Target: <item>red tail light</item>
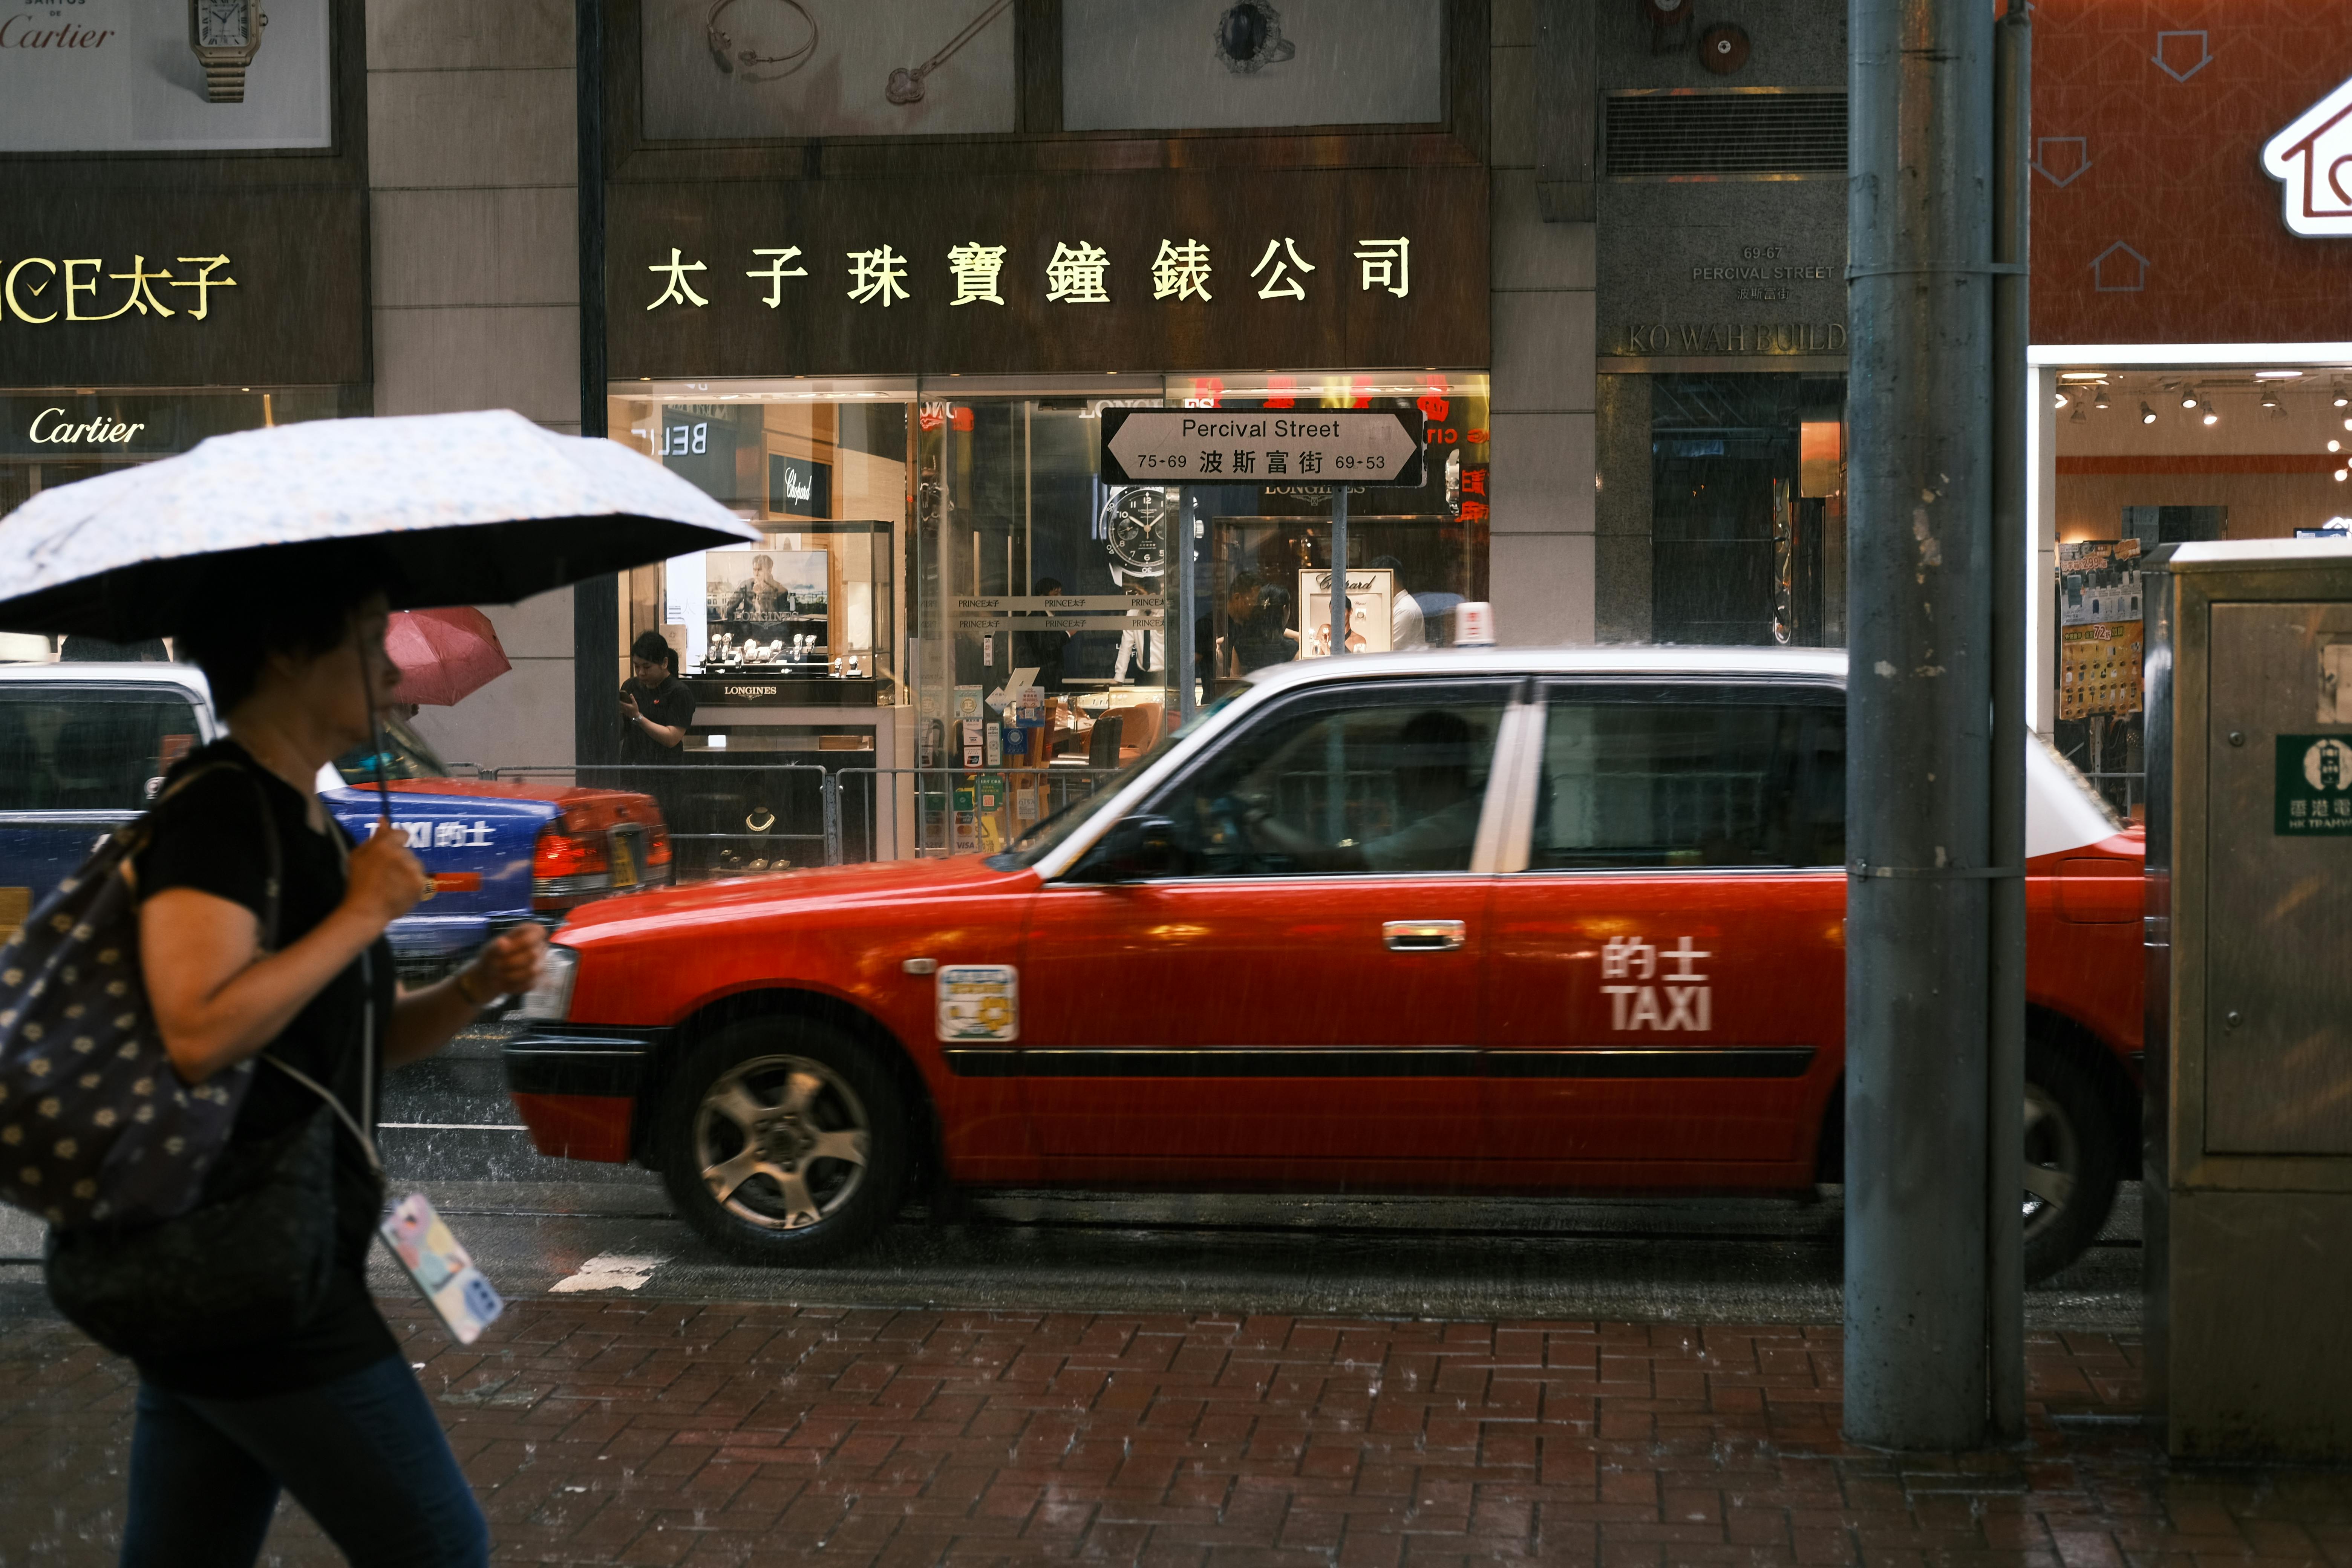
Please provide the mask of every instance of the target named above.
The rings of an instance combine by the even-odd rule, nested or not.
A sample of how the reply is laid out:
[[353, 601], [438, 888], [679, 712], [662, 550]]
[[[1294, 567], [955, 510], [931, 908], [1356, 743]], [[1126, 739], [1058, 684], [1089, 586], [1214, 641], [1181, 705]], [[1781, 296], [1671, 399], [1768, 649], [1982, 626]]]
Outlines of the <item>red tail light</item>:
[[646, 857], [647, 864], [657, 866], [670, 864], [672, 858], [671, 843], [667, 828], [656, 821], [649, 827], [649, 845]]
[[535, 843], [533, 860], [533, 900], [535, 908], [560, 909], [610, 890], [613, 883], [603, 835], [565, 833], [560, 825], [551, 824], [541, 830]]

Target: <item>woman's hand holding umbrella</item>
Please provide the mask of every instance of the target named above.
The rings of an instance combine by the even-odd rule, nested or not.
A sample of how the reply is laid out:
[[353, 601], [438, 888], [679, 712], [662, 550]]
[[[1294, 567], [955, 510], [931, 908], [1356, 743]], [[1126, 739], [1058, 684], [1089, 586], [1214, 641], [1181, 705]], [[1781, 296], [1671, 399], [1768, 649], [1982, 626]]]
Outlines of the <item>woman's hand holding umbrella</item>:
[[352, 851], [348, 864], [348, 879], [344, 901], [347, 908], [365, 917], [378, 931], [405, 914], [427, 895], [431, 880], [408, 846], [406, 833], [382, 820], [369, 837]]

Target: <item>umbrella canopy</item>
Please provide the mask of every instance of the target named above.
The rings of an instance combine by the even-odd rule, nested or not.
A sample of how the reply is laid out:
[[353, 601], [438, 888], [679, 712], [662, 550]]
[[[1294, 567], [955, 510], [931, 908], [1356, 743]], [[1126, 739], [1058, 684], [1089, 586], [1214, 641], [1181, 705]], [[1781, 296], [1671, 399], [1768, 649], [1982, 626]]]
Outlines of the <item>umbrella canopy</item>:
[[387, 627], [384, 649], [402, 674], [394, 695], [399, 701], [451, 707], [511, 668], [490, 620], [477, 608], [458, 607], [393, 613]]
[[387, 591], [393, 608], [509, 603], [593, 576], [712, 546], [757, 541], [758, 532], [686, 480], [614, 442], [555, 435], [509, 411], [323, 421], [210, 437], [185, 454], [43, 491], [0, 522], [0, 630], [90, 634], [127, 641], [175, 631], [198, 615], [220, 613], [217, 598], [245, 557], [322, 574], [362, 573]]

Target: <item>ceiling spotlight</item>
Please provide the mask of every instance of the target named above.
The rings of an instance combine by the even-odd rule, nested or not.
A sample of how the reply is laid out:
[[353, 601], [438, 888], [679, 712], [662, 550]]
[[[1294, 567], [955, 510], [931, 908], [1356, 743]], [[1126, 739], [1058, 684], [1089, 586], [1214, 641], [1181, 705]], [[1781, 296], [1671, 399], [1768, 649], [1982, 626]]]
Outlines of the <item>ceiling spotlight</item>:
[[2220, 416], [2218, 413], [2208, 407], [2202, 416], [2202, 424], [2209, 427], [2217, 424]]
[[2346, 482], [2348, 476], [2352, 476], [2352, 471], [2346, 468], [2338, 468], [2333, 472], [2333, 479], [2337, 482]]
[[2063, 409], [2068, 406], [2069, 401], [2063, 392], [2054, 395], [2053, 408]]
[[2331, 453], [2341, 452], [2342, 447], [2341, 441], [2332, 439], [2326, 443], [2326, 450]]
[[2074, 406], [2070, 418], [2070, 422], [2076, 423], [2083, 423], [2087, 421], [2086, 410], [2081, 403], [2077, 402]]
[[2108, 408], [2109, 405], [2106, 386], [2102, 384], [2097, 387], [2093, 402], [2093, 407], [2103, 411]]
[[[2142, 400], [2139, 405], [2140, 418], [2143, 425], [2152, 425], [2157, 422], [2158, 416], [2146, 401]], [[2347, 421], [2347, 428], [2352, 428], [2352, 421]]]
[[2352, 405], [2352, 395], [2348, 395], [2340, 384], [2335, 387], [2332, 399], [2333, 406], [2341, 409]]
[[2183, 385], [2179, 405], [2185, 410], [2196, 408], [2200, 403], [2193, 386]]

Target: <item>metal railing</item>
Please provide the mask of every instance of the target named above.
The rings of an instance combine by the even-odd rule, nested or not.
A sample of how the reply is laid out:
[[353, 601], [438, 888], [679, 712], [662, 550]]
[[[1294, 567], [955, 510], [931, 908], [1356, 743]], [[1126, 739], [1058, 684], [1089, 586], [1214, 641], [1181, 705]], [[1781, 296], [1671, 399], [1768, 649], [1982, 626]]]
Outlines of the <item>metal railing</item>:
[[1066, 809], [1093, 797], [1119, 769], [1051, 767], [989, 769], [843, 767], [830, 777], [838, 857], [834, 862], [933, 858], [1007, 848], [1030, 830]]
[[561, 780], [584, 787], [624, 789], [650, 795], [660, 808], [672, 843], [675, 878], [681, 880], [812, 865], [939, 857], [1007, 847], [1033, 826], [1091, 795], [1119, 770], [1061, 766], [1028, 769], [884, 768], [796, 762], [768, 763], [533, 764], [483, 770], [482, 777], [495, 781]]

